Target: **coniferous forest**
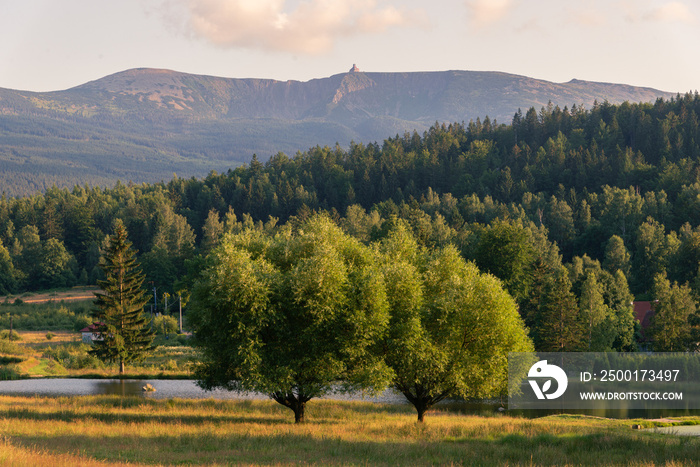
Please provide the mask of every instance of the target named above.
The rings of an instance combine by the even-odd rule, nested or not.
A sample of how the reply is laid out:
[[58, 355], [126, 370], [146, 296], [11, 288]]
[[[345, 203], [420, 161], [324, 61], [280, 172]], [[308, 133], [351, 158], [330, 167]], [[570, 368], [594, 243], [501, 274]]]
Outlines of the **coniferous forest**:
[[[249, 164], [223, 174], [212, 173], [204, 179], [174, 178], [167, 183], [141, 184], [119, 183], [109, 188], [77, 186], [71, 190], [54, 188], [30, 197], [0, 199], [0, 294], [95, 283], [103, 278], [98, 263], [118, 219], [125, 225], [149, 285], [171, 294], [191, 287], [206, 256], [224, 233], [253, 228], [272, 233], [286, 226], [293, 228], [319, 210], [326, 213], [349, 234], [366, 243], [382, 240], [397, 222], [407, 224], [422, 247], [455, 245], [464, 258], [499, 278], [516, 301], [537, 350], [634, 350], [649, 340], [657, 351], [697, 348], [700, 338], [696, 306], [700, 285], [700, 96], [696, 93], [648, 104], [596, 104], [591, 109], [547, 107], [516, 112], [510, 125], [484, 118], [467, 123], [436, 124], [424, 133], [396, 135], [379, 143], [353, 144], [349, 147], [315, 147], [293, 156], [278, 153], [263, 163], [255, 156]], [[650, 327], [643, 332], [633, 316], [633, 300], [658, 300]]]

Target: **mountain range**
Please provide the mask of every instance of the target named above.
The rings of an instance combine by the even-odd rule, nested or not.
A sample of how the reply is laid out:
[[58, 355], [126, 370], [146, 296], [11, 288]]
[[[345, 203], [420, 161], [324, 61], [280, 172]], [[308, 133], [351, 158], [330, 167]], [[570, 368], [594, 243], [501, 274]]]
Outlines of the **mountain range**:
[[414, 130], [421, 133], [436, 122], [465, 122], [486, 117], [508, 125], [516, 111], [546, 106], [549, 102], [562, 108], [575, 105], [590, 108], [594, 102], [649, 102], [676, 95], [651, 88], [576, 80], [556, 83], [500, 72], [456, 71], [389, 73], [352, 71], [305, 82], [264, 79], [236, 79], [197, 75], [157, 69], [126, 70], [64, 91], [32, 92], [0, 88], [0, 186], [7, 195], [26, 195], [55, 185], [68, 187], [75, 184], [110, 185], [117, 181], [150, 182], [170, 179], [175, 173], [181, 176], [203, 176], [212, 170], [223, 171], [247, 161], [256, 153], [262, 161], [280, 151], [290, 155], [318, 144], [348, 146], [351, 141], [369, 143]]

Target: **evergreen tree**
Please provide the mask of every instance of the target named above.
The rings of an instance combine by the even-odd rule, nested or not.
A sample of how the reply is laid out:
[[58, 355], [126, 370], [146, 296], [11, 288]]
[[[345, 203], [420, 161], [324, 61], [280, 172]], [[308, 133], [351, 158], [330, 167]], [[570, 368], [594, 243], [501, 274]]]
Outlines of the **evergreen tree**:
[[571, 290], [571, 283], [566, 269], [552, 270], [545, 265], [542, 260], [538, 258], [533, 269], [533, 281], [530, 295], [521, 308], [526, 324], [530, 329], [531, 335], [537, 351], [554, 352], [583, 350], [585, 338], [579, 310], [576, 299]]
[[93, 342], [94, 346], [89, 352], [104, 361], [119, 362], [119, 373], [124, 374], [125, 364], [142, 359], [153, 347], [152, 343], [154, 335], [149, 329], [147, 319], [142, 312], [143, 307], [147, 302], [146, 294], [142, 287], [144, 275], [138, 268], [132, 244], [127, 238], [127, 230], [122, 224], [118, 224], [102, 258], [101, 267], [107, 279], [97, 282], [105, 293], [96, 293], [95, 308], [92, 313], [97, 325], [97, 330], [102, 338]]

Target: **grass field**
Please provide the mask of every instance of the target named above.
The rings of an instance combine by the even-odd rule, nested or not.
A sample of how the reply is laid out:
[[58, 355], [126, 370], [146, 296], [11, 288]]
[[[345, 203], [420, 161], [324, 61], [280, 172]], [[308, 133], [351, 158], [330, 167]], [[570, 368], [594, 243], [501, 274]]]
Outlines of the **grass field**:
[[498, 415], [482, 417], [429, 412], [425, 424], [417, 424], [410, 406], [315, 400], [309, 404], [307, 423], [295, 426], [288, 410], [271, 401], [159, 400], [146, 398], [103, 396], [60, 398], [29, 398], [0, 396], [0, 465], [169, 465], [178, 464], [211, 465], [515, 465], [529, 466], [547, 465], [693, 466], [700, 464], [700, 438], [683, 437], [631, 429], [636, 422], [652, 427], [652, 422], [560, 415], [531, 420]]
[[49, 302], [93, 300], [95, 296], [94, 293], [101, 290], [95, 286], [79, 286], [68, 289], [60, 289], [37, 292], [28, 292], [18, 296], [0, 296], [0, 303], [13, 303], [18, 299], [25, 303], [31, 303], [36, 304]]
[[[80, 333], [68, 331], [52, 331], [50, 340], [45, 331], [18, 331], [20, 339], [11, 343], [6, 340], [0, 340], [0, 359], [10, 357], [21, 361], [5, 365], [0, 361], [0, 370], [11, 370], [14, 375], [25, 377], [97, 377], [114, 378], [118, 373], [117, 363], [107, 364], [88, 356], [89, 344], [82, 344]], [[182, 345], [187, 339], [183, 336], [171, 335], [170, 340], [158, 335], [155, 342], [160, 345], [139, 364], [127, 365], [127, 371], [124, 377], [131, 378], [191, 378], [193, 364], [198, 360], [197, 350], [188, 345]], [[4, 374], [0, 373], [0, 381]]]

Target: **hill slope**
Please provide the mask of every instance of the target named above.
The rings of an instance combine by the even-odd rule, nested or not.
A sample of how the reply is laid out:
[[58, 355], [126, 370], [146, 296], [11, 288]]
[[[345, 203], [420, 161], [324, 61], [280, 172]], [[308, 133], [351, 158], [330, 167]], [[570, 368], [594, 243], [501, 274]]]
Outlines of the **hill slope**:
[[223, 170], [249, 160], [254, 152], [264, 159], [279, 151], [293, 153], [317, 144], [382, 141], [385, 137], [415, 130], [422, 132], [435, 122], [467, 121], [486, 116], [508, 124], [517, 109], [540, 108], [550, 102], [561, 107], [575, 105], [591, 106], [595, 100], [643, 102], [672, 97], [669, 93], [647, 88], [575, 80], [559, 84], [505, 73], [460, 71], [400, 73], [344, 73], [305, 82], [258, 79], [232, 79], [181, 73], [167, 70], [131, 69], [63, 91], [40, 93], [0, 89], [0, 184], [9, 195], [28, 194], [55, 184], [70, 185], [77, 183], [110, 184], [118, 179], [139, 182], [172, 178], [172, 174], [201, 176], [212, 170]]

